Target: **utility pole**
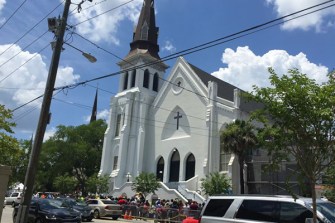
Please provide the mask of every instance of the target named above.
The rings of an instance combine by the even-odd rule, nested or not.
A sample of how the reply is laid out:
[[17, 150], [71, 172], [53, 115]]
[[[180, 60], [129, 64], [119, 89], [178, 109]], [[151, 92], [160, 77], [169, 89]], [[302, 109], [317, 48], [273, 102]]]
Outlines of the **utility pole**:
[[54, 49], [50, 66], [43, 100], [38, 124], [35, 137], [34, 144], [32, 149], [30, 158], [25, 178], [25, 187], [23, 200], [19, 208], [16, 223], [27, 223], [27, 217], [31, 200], [32, 199], [35, 177], [38, 164], [44, 136], [47, 125], [50, 117], [49, 112], [54, 89], [60, 57], [61, 52], [62, 48], [64, 35], [66, 27], [70, 4], [71, 4], [71, 0], [66, 0], [62, 17], [60, 25], [55, 33], [56, 35], [56, 44]]

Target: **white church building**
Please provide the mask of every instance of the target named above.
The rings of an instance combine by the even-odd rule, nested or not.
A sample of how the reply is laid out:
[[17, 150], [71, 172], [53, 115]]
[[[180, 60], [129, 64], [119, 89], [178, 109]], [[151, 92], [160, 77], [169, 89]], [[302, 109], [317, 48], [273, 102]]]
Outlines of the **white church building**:
[[[239, 193], [239, 166], [235, 154], [225, 154], [220, 147], [220, 133], [226, 125], [236, 119], [247, 119], [254, 105], [245, 101], [240, 95], [239, 89], [207, 73], [180, 57], [172, 68], [167, 80], [162, 79], [168, 66], [159, 58], [158, 33], [158, 29], [155, 23], [154, 0], [144, 0], [138, 23], [133, 35], [133, 40], [130, 44], [130, 52], [119, 64], [122, 73], [119, 84], [119, 91], [111, 100], [108, 127], [104, 135], [103, 151], [99, 175], [108, 175], [110, 179], [110, 194], [117, 196], [125, 192], [129, 196], [135, 194], [131, 190], [131, 181], [142, 172], [153, 172], [161, 182], [161, 187], [157, 193], [160, 198], [169, 198], [178, 197], [184, 200], [188, 199], [203, 200], [201, 189], [201, 179], [212, 172], [225, 173], [231, 180], [233, 194]], [[261, 182], [261, 166], [254, 180]]]

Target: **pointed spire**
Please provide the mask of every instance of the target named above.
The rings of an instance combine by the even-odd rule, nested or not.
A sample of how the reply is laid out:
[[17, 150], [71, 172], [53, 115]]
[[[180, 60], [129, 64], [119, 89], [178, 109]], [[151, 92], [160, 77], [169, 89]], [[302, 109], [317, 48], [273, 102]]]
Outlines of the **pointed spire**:
[[148, 50], [148, 53], [155, 58], [160, 59], [158, 54], [159, 50], [158, 41], [158, 32], [159, 28], [155, 25], [155, 19], [154, 0], [144, 0], [141, 12], [139, 18], [137, 26], [133, 34], [133, 41], [130, 45], [131, 48], [128, 56], [133, 53], [134, 53], [139, 49], [144, 50]]
[[93, 105], [91, 117], [90, 122], [91, 123], [94, 121], [96, 121], [97, 111], [97, 98], [98, 90], [97, 88], [96, 93]]

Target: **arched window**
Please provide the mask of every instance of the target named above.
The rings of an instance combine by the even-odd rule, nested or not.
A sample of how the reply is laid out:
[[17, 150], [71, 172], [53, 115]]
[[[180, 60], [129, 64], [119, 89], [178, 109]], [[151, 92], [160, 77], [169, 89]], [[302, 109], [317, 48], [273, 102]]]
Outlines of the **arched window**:
[[143, 87], [148, 88], [149, 88], [149, 76], [150, 74], [148, 69], [147, 68], [144, 72], [143, 83]]
[[153, 91], [154, 91], [158, 92], [158, 88], [159, 82], [158, 74], [156, 73], [154, 74], [153, 83]]
[[178, 150], [175, 149], [172, 155], [170, 163], [170, 172], [169, 181], [172, 182], [177, 182], [179, 181], [179, 177], [180, 161], [180, 156]]
[[185, 181], [195, 176], [195, 158], [193, 154], [190, 154], [187, 158], [186, 162], [186, 166]]
[[157, 165], [156, 172], [156, 176], [159, 181], [163, 181], [164, 171], [164, 161], [163, 157], [161, 157], [158, 162]]
[[123, 90], [126, 90], [128, 85], [128, 73], [127, 71], [124, 75], [124, 81], [123, 86]]
[[136, 70], [134, 70], [132, 71], [131, 82], [131, 88], [134, 87], [135, 87], [136, 75]]

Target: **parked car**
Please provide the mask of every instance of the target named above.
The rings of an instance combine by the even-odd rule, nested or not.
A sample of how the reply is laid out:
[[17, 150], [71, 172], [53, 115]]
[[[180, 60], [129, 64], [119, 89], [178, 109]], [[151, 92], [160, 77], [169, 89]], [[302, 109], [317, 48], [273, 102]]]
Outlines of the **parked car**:
[[[267, 222], [296, 223], [312, 222], [313, 215], [312, 212], [312, 198], [301, 198], [295, 199], [290, 196], [249, 196], [242, 195], [240, 196], [215, 196], [209, 197], [201, 213], [201, 223], [221, 223], [242, 222], [246, 223]], [[335, 222], [335, 204], [331, 202], [318, 199], [317, 202], [317, 217], [319, 223], [331, 223]]]
[[[62, 207], [62, 203], [60, 200], [52, 199], [33, 199], [31, 202], [28, 215], [28, 223], [35, 223], [39, 222], [48, 223], [62, 222], [81, 223], [81, 216], [80, 212], [70, 208]], [[16, 206], [13, 211], [13, 222], [15, 223], [19, 207], [20, 206]]]
[[58, 201], [59, 199], [62, 203], [62, 207], [72, 208], [72, 209], [76, 210], [81, 213], [82, 221], [92, 221], [93, 217], [93, 212], [92, 208], [87, 205], [84, 201], [81, 202], [71, 198], [57, 198]]
[[17, 205], [21, 202], [21, 198], [23, 197], [23, 193], [21, 192], [15, 192], [11, 193], [8, 197], [5, 197], [5, 200], [6, 204], [9, 204], [13, 206], [13, 207]]
[[122, 209], [121, 205], [113, 203], [113, 201], [112, 200], [104, 199], [91, 199], [87, 201], [88, 206], [92, 207], [94, 218], [96, 218], [96, 219], [101, 217], [110, 216], [114, 219], [112, 220], [117, 220], [122, 214]]

